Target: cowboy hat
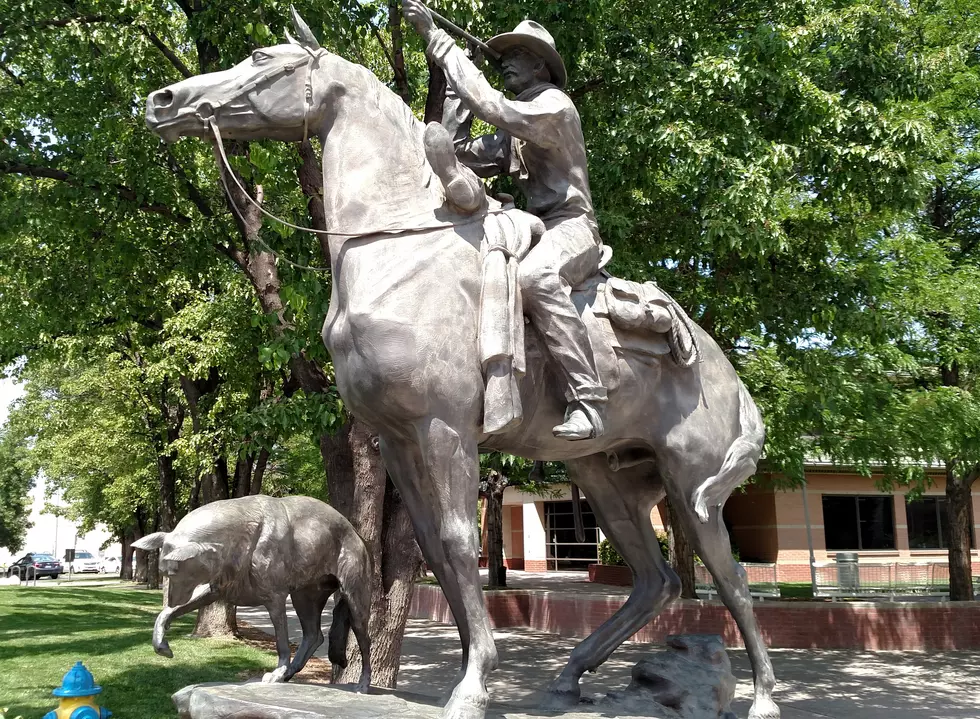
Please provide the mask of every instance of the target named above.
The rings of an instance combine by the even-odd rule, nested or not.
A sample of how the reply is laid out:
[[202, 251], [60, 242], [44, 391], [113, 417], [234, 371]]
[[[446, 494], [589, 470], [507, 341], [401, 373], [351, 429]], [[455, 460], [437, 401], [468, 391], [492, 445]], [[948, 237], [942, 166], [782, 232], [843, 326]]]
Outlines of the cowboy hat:
[[561, 57], [557, 51], [553, 37], [543, 26], [536, 22], [529, 20], [525, 20], [518, 24], [514, 31], [497, 35], [487, 41], [487, 45], [494, 50], [502, 54], [515, 47], [523, 47], [539, 57], [543, 60], [551, 75], [552, 82], [560, 88], [564, 87], [567, 81], [567, 73]]

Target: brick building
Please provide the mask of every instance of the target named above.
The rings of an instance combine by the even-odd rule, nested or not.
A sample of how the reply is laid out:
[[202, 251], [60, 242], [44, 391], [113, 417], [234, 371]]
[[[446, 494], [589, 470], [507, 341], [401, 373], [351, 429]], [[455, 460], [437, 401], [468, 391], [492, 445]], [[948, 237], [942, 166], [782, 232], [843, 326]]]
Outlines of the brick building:
[[[808, 528], [816, 563], [832, 561], [837, 551], [858, 551], [860, 561], [945, 562], [948, 533], [945, 515], [945, 479], [941, 472], [931, 474], [932, 485], [919, 500], [908, 502], [904, 491], [881, 492], [872, 479], [830, 464], [812, 463], [806, 466], [807, 489], [791, 491], [773, 489], [770, 477], [763, 476], [743, 491], [737, 491], [726, 504], [724, 515], [733, 542], [743, 561], [777, 563], [779, 581], [810, 581]], [[511, 488], [505, 491], [503, 516], [505, 565], [511, 568], [529, 571], [586, 570], [588, 565], [597, 561], [597, 545], [602, 537], [585, 498], [583, 504], [587, 541], [579, 544], [575, 538], [569, 487], [559, 486], [553, 496], [528, 495]], [[980, 575], [980, 554], [976, 550], [980, 524], [980, 487], [973, 492], [972, 534], [974, 573]], [[665, 526], [659, 509], [652, 514], [655, 526]]]

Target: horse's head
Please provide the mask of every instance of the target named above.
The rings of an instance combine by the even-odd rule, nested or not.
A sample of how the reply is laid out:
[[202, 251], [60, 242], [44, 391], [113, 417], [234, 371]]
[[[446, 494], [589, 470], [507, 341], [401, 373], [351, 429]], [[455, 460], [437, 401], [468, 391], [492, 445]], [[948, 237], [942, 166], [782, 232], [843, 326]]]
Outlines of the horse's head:
[[230, 69], [196, 76], [152, 93], [147, 97], [146, 122], [149, 128], [170, 143], [184, 136], [208, 137], [210, 121], [218, 124], [224, 137], [247, 140], [267, 138], [298, 142], [316, 125], [318, 108], [313, 104], [313, 76], [318, 64], [328, 53], [322, 49], [307, 25], [293, 8], [292, 17], [298, 39], [289, 38], [290, 43], [257, 50], [248, 58]]

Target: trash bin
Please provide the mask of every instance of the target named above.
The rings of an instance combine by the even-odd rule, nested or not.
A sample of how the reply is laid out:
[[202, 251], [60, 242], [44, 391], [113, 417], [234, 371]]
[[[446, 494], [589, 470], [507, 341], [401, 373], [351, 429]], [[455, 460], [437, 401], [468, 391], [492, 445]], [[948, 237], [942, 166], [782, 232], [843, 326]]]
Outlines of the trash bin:
[[857, 591], [860, 587], [860, 581], [858, 561], [858, 554], [855, 552], [840, 552], [835, 555], [838, 571], [838, 582], [841, 590], [850, 591]]

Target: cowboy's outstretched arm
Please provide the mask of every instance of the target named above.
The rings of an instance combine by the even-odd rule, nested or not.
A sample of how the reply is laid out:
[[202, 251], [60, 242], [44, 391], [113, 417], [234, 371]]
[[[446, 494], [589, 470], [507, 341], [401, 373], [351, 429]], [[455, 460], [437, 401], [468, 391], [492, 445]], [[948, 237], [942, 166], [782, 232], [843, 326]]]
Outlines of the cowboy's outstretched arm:
[[463, 102], [477, 117], [521, 139], [540, 146], [549, 147], [559, 142], [558, 124], [567, 108], [562, 104], [553, 102], [546, 94], [528, 102], [512, 101], [491, 86], [480, 71], [447, 33], [435, 27], [427, 8], [417, 0], [402, 0], [405, 18], [413, 24], [427, 42], [427, 54], [443, 69], [450, 85]]

